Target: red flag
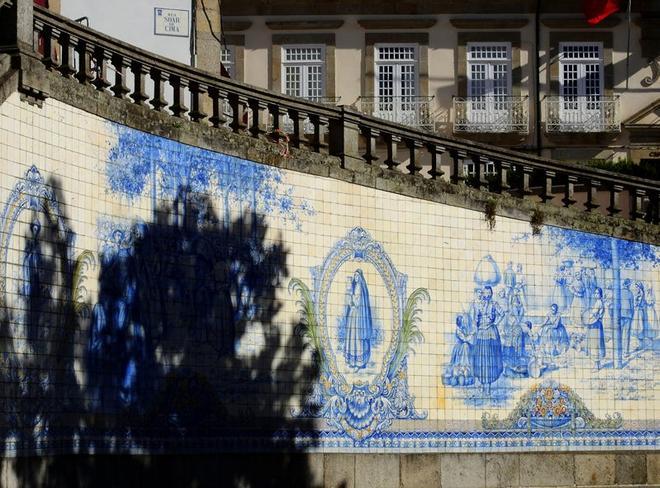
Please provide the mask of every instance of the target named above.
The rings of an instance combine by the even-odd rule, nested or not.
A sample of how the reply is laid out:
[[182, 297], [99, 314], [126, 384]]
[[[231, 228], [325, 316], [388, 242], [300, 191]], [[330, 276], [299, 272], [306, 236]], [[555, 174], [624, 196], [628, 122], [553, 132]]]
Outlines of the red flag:
[[589, 24], [594, 25], [600, 22], [612, 14], [620, 10], [619, 0], [583, 0], [583, 11], [587, 21]]

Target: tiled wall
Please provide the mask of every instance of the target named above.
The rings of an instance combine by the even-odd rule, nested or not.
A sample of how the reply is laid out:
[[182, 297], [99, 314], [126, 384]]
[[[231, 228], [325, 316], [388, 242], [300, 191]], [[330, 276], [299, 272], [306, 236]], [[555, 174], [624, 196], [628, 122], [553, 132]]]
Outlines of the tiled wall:
[[13, 96], [0, 107], [1, 330], [4, 437], [7, 452], [128, 450], [133, 451], [297, 448], [327, 451], [488, 451], [654, 449], [658, 441], [658, 357], [660, 334], [656, 303], [660, 256], [657, 247], [552, 227], [534, 236], [527, 222], [500, 217], [489, 223], [481, 211], [446, 206], [334, 180], [279, 169], [188, 146], [120, 126], [49, 99], [38, 109]]

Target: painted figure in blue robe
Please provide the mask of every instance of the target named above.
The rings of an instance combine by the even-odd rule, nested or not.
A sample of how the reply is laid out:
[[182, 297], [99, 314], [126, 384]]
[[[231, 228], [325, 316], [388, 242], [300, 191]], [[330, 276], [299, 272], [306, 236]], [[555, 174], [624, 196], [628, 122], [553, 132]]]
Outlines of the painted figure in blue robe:
[[364, 275], [361, 269], [357, 269], [354, 274], [350, 283], [345, 311], [340, 325], [343, 337], [343, 355], [348, 366], [357, 370], [367, 367], [371, 355], [372, 339], [374, 335], [374, 327], [368, 289]]
[[622, 351], [624, 356], [628, 356], [631, 352], [631, 329], [635, 308], [635, 298], [631, 289], [632, 283], [631, 279], [624, 279], [621, 294], [621, 310], [620, 315], [621, 319], [620, 323], [622, 339]]
[[568, 351], [570, 344], [570, 339], [562, 320], [558, 305], [552, 304], [541, 329], [540, 336], [540, 343], [547, 363], [551, 365], [556, 365], [559, 357], [563, 355]]
[[516, 286], [516, 274], [513, 268], [513, 262], [509, 261], [503, 274], [503, 283], [505, 287], [504, 291], [507, 298], [511, 296]]
[[493, 291], [490, 286], [485, 286], [481, 294], [481, 301], [477, 310], [476, 325], [477, 329], [473, 351], [473, 367], [474, 375], [483, 387], [486, 394], [490, 394], [492, 384], [499, 378], [503, 371], [502, 349], [500, 335], [497, 328], [497, 324], [502, 317], [496, 305], [492, 299]]
[[514, 290], [514, 294], [517, 294], [520, 298], [523, 307], [526, 309], [528, 308], [527, 295], [527, 284], [526, 279], [523, 273], [523, 268], [522, 264], [517, 264], [516, 269], [516, 280]]
[[650, 337], [650, 341], [652, 345], [655, 345], [657, 340], [660, 333], [659, 329], [660, 325], [657, 312], [655, 305], [656, 304], [656, 300], [654, 291], [652, 287], [647, 285], [646, 290], [646, 301], [648, 308], [648, 314]]
[[586, 354], [594, 361], [596, 369], [600, 369], [602, 360], [606, 355], [604, 331], [602, 320], [605, 312], [602, 289], [596, 288], [593, 295], [592, 303], [589, 309], [585, 310], [581, 316], [583, 325], [586, 329]]
[[505, 374], [509, 376], [525, 376], [527, 369], [527, 359], [524, 354], [525, 346], [524, 348], [525, 335], [523, 329], [523, 323], [525, 312], [521, 297], [517, 292], [511, 298], [511, 303], [509, 313], [504, 319], [504, 333], [501, 338], [502, 344], [502, 357], [505, 368]]
[[574, 297], [574, 296], [570, 288], [570, 283], [572, 279], [573, 262], [569, 260], [561, 263], [557, 269], [554, 277], [555, 285], [552, 298], [553, 302], [558, 305], [560, 313], [566, 313], [571, 307]]
[[463, 315], [458, 315], [456, 319], [456, 329], [455, 333], [456, 339], [456, 343], [453, 348], [450, 362], [445, 371], [442, 379], [444, 384], [452, 386], [465, 386], [474, 384], [474, 377], [472, 367], [472, 343], [474, 339], [474, 335], [469, 329], [469, 320]]
[[22, 271], [23, 277], [23, 288], [22, 293], [24, 297], [33, 299], [41, 294], [41, 281], [40, 277], [41, 261], [41, 250], [39, 240], [41, 225], [37, 218], [30, 225], [30, 231], [31, 235], [25, 246]]
[[634, 285], [635, 310], [631, 326], [631, 348], [632, 352], [648, 347], [653, 339], [649, 319], [649, 311], [644, 284], [637, 280]]

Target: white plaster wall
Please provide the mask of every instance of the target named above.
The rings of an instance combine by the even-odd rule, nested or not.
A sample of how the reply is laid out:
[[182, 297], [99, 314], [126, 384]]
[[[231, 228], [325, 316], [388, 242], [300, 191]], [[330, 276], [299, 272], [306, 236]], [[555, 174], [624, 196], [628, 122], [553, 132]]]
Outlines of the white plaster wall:
[[154, 35], [154, 8], [158, 7], [185, 10], [189, 12], [189, 28], [192, 21], [191, 0], [115, 0], [111, 1], [93, 0], [61, 0], [61, 14], [72, 19], [76, 19], [85, 16], [89, 17], [89, 26], [94, 29], [133, 45], [152, 52], [186, 64], [191, 64], [190, 36], [178, 37]]

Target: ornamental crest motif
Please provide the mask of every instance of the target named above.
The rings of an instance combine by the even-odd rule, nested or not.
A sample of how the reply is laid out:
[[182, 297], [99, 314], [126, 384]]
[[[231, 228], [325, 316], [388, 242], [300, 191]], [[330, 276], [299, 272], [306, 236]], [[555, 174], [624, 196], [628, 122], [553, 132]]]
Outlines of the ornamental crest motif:
[[301, 321], [298, 330], [307, 340], [312, 348], [319, 367], [319, 378], [307, 403], [302, 409], [293, 411], [294, 416], [324, 418], [328, 423], [359, 443], [388, 427], [394, 420], [426, 418], [426, 413], [415, 410], [414, 398], [408, 390], [407, 359], [413, 345], [424, 340], [419, 325], [421, 321], [421, 303], [430, 299], [427, 289], [419, 288], [406, 297], [407, 276], [397, 271], [382, 245], [376, 241], [362, 228], [356, 227], [332, 248], [321, 265], [311, 269], [313, 286], [311, 290], [303, 281], [295, 278], [289, 283], [289, 291], [297, 295]]

